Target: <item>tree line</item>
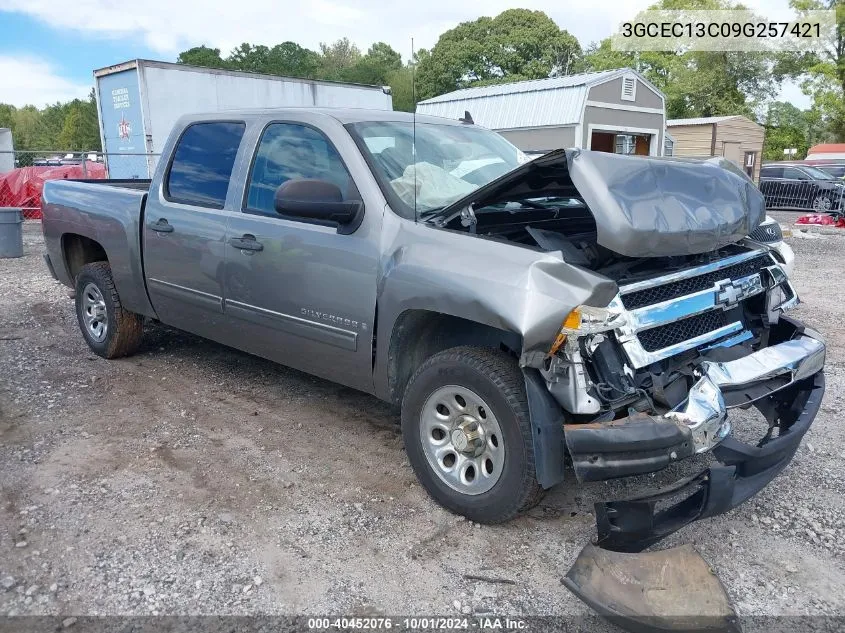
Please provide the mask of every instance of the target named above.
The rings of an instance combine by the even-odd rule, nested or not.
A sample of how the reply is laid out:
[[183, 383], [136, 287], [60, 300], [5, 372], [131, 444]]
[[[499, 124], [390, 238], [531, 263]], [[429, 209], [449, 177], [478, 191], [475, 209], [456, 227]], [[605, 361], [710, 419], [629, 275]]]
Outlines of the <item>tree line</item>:
[[68, 102], [53, 104], [40, 109], [32, 105], [17, 108], [11, 105], [0, 103], [0, 128], [11, 128], [15, 150], [88, 150], [99, 151], [101, 147], [95, 98], [93, 88], [86, 100], [76, 99]]
[[[767, 127], [764, 158], [780, 158], [784, 147], [797, 147], [799, 157], [811, 145], [821, 141], [845, 142], [845, 0], [789, 0], [796, 16], [818, 9], [835, 9], [838, 19], [835, 40], [829, 50], [815, 54], [677, 51], [626, 53], [612, 50], [610, 38], [582, 47], [576, 38], [541, 11], [515, 9], [461, 23], [441, 35], [432, 49], [419, 49], [407, 61], [387, 43], [377, 41], [364, 52], [346, 38], [322, 44], [314, 51], [289, 40], [273, 46], [244, 43], [223, 56], [220, 49], [200, 46], [181, 52], [176, 60], [180, 63], [215, 68], [303, 78], [391, 86], [395, 110], [413, 111], [416, 101], [466, 87], [628, 67], [638, 70], [666, 95], [667, 118], [744, 114]], [[93, 98], [38, 110], [30, 106], [18, 109], [0, 105], [0, 126], [11, 119], [17, 147], [38, 149], [47, 145], [83, 149], [99, 147]], [[721, 9], [742, 8], [732, 0], [659, 0], [651, 9]], [[809, 111], [775, 100], [785, 79], [797, 80], [813, 102]]]

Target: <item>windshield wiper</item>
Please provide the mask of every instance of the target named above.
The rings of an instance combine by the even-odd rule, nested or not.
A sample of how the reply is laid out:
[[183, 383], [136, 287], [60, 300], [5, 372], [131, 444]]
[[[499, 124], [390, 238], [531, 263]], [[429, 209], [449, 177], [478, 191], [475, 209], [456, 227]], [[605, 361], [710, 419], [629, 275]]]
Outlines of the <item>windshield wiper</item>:
[[435, 217], [441, 213], [445, 206], [439, 206], [441, 207], [436, 207], [423, 211], [418, 214], [418, 218], [424, 221]]

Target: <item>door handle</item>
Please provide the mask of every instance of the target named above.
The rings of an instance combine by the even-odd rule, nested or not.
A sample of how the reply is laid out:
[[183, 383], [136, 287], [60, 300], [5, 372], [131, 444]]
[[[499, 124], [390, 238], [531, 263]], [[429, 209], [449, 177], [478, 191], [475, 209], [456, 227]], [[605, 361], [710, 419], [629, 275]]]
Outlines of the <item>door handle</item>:
[[256, 251], [263, 251], [263, 244], [257, 241], [254, 235], [246, 234], [239, 238], [234, 237], [229, 239], [229, 244], [234, 247], [241, 250]]
[[164, 218], [160, 218], [157, 222], [148, 224], [148, 226], [151, 230], [162, 233], [169, 233], [174, 231], [173, 226], [169, 225], [168, 221]]

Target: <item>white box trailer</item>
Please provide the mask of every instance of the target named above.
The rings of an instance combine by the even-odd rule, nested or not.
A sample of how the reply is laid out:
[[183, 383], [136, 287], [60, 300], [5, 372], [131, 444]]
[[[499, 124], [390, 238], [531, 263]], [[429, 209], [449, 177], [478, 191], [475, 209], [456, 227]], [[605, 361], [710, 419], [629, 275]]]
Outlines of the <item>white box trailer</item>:
[[0, 174], [10, 171], [16, 167], [12, 133], [9, 128], [0, 128]]
[[385, 87], [276, 76], [191, 66], [165, 62], [137, 59], [94, 71], [95, 85], [101, 139], [110, 178], [149, 178], [154, 170], [160, 153], [173, 125], [180, 116], [191, 113], [222, 111], [239, 108], [314, 106], [321, 107], [355, 107], [386, 110], [392, 110], [392, 99], [389, 88]]

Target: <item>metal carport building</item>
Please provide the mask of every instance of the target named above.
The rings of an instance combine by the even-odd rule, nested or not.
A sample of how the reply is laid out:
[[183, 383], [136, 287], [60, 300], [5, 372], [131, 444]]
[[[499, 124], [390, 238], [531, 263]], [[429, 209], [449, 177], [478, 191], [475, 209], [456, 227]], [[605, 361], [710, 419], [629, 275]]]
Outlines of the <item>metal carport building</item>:
[[541, 152], [563, 147], [578, 147], [618, 153], [660, 155], [664, 153], [665, 101], [664, 94], [634, 69], [623, 69], [596, 72], [463, 89], [421, 101], [416, 108], [418, 113], [456, 119], [469, 112], [475, 123], [499, 132], [524, 151]]

